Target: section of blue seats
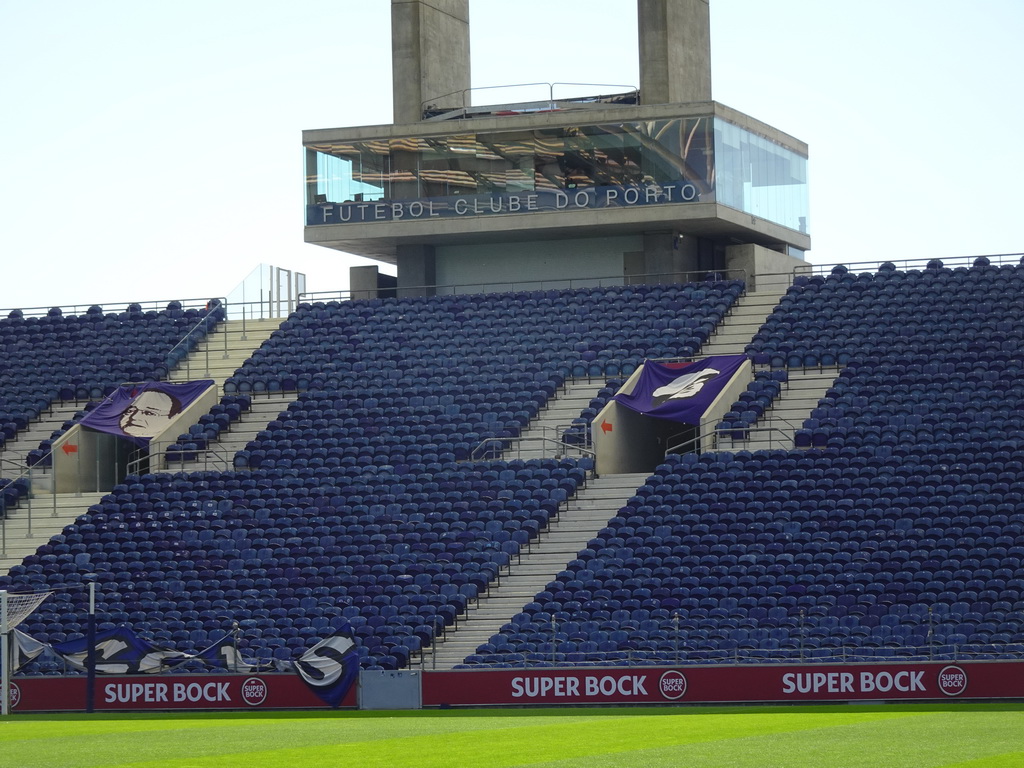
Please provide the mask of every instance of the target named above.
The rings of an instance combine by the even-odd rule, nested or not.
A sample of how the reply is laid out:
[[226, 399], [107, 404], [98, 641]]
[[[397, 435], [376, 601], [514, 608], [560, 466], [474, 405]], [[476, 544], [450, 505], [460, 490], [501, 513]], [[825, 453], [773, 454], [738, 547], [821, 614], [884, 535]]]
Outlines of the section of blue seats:
[[[842, 364], [843, 370], [796, 438], [808, 449], [670, 456], [596, 537], [498, 633], [466, 660], [469, 665], [650, 663], [882, 657], [926, 653], [937, 659], [1009, 651], [1024, 642], [1024, 511], [1021, 269], [978, 262], [972, 267], [879, 272], [799, 278], [747, 350], [771, 369], [761, 375], [768, 389], [785, 368]], [[563, 500], [577, 493], [589, 467], [570, 461], [458, 463], [478, 441], [516, 434], [570, 376], [622, 377], [644, 358], [692, 355], [742, 288], [730, 283], [487, 296], [460, 296], [322, 304], [302, 307], [232, 378], [232, 396], [291, 389], [302, 394], [236, 458], [236, 472], [135, 476], [15, 569], [3, 585], [77, 584], [85, 572], [101, 572], [105, 617], [185, 649], [199, 649], [239, 620], [246, 655], [285, 660], [345, 624], [352, 628], [366, 668], [398, 668], [454, 625], [464, 605], [477, 598], [539, 533]], [[26, 623], [26, 631], [54, 641], [82, 633], [82, 595], [73, 591], [56, 594]], [[763, 392], [753, 390], [733, 411], [756, 410]]]

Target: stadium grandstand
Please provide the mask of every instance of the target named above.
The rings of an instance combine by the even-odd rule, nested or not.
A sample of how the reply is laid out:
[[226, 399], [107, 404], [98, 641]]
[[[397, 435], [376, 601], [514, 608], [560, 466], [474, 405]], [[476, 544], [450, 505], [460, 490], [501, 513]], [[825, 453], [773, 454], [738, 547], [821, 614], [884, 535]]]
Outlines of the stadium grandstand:
[[[253, 320], [222, 299], [3, 312], [0, 339], [8, 361], [0, 389], [3, 561], [0, 589], [52, 593], [18, 628], [42, 646], [69, 647], [86, 635], [90, 582], [98, 595], [98, 633], [126, 627], [153, 645], [189, 655], [168, 671], [229, 671], [201, 654], [226, 638], [249, 669], [289, 662], [339, 631], [351, 634], [362, 670], [394, 670], [926, 660], [1019, 659], [1024, 651], [1024, 291], [1024, 260], [1019, 254], [824, 266], [807, 263], [806, 146], [710, 99], [706, 2], [640, 2], [641, 85], [633, 92], [475, 107], [468, 102], [468, 13], [464, 1], [393, 3], [396, 125], [306, 131], [306, 240], [397, 266], [394, 279], [371, 267], [353, 268], [350, 291], [302, 295], [286, 316]], [[160, 430], [132, 432], [124, 412], [143, 413], [140, 397], [190, 383], [197, 392], [177, 399]], [[64, 655], [40, 653], [20, 667], [20, 676], [76, 674]], [[706, 383], [697, 416], [660, 416]], [[762, 159], [753, 170], [730, 166], [738, 157]], [[452, 44], [442, 63], [435, 54], [438, 36]], [[404, 77], [413, 61], [423, 77]]]

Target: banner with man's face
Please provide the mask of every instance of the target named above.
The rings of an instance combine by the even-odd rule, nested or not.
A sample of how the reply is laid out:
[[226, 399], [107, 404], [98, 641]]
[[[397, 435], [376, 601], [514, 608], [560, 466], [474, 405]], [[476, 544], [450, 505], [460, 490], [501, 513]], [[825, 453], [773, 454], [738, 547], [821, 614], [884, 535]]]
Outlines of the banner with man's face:
[[699, 425], [701, 417], [747, 359], [744, 355], [721, 355], [690, 363], [671, 363], [667, 364], [645, 361], [638, 379], [630, 394], [619, 394], [612, 398], [624, 406], [640, 413], [658, 418], [695, 425]]
[[80, 422], [82, 426], [128, 439], [141, 447], [146, 447], [152, 437], [162, 432], [176, 416], [215, 383], [211, 379], [191, 382], [178, 383], [150, 382], [121, 386], [97, 407], [88, 413]]

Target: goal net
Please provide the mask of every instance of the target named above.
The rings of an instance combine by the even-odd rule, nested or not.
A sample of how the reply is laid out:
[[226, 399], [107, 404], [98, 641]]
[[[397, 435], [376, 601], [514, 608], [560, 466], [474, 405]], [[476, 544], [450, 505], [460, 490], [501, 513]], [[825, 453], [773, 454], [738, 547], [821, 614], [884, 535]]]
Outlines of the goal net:
[[0, 714], [7, 716], [10, 711], [10, 680], [14, 665], [14, 659], [12, 638], [13, 630], [27, 618], [53, 591], [43, 591], [16, 593], [0, 590], [0, 665], [2, 665], [2, 683]]

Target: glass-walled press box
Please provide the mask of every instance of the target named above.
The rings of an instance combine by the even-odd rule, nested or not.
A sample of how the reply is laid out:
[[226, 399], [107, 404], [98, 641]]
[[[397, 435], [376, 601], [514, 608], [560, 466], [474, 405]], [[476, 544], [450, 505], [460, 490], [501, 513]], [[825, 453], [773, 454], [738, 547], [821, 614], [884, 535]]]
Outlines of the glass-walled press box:
[[367, 225], [416, 221], [468, 220], [501, 215], [538, 215], [602, 209], [648, 209], [653, 206], [722, 205], [806, 235], [808, 227], [807, 151], [803, 144], [731, 110], [709, 102], [699, 114], [665, 114], [665, 108], [632, 107], [605, 111], [599, 116], [591, 112], [559, 112], [512, 114], [497, 118], [307, 132], [304, 143], [306, 151], [306, 226]]

